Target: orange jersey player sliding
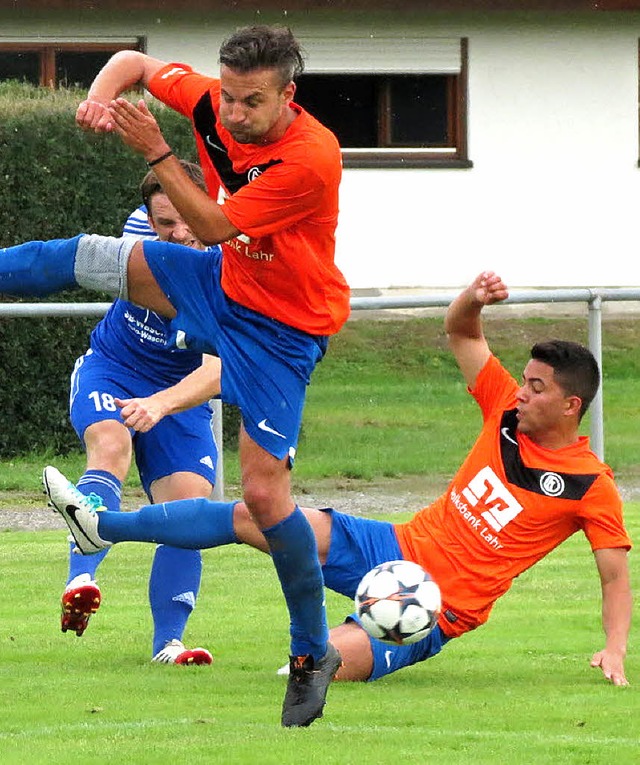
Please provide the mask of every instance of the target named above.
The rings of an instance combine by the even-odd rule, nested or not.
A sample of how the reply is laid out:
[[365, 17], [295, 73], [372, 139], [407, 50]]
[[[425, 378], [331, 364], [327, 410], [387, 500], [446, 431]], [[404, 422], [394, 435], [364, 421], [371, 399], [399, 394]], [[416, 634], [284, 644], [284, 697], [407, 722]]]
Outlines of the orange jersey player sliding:
[[[602, 587], [602, 618], [606, 644], [590, 660], [614, 685], [628, 685], [624, 665], [632, 607], [627, 557], [631, 544], [623, 523], [622, 502], [609, 467], [590, 450], [588, 438], [579, 434], [579, 423], [597, 391], [600, 377], [597, 363], [588, 349], [570, 341], [552, 340], [535, 344], [519, 383], [493, 355], [482, 331], [481, 309], [508, 298], [508, 290], [499, 275], [484, 271], [451, 303], [444, 321], [450, 346], [471, 392], [483, 412], [483, 425], [479, 437], [444, 494], [406, 523], [393, 524], [326, 510], [304, 509], [316, 536], [326, 586], [352, 598], [363, 574], [382, 561], [404, 558], [421, 564], [440, 585], [444, 605], [437, 628], [416, 644], [393, 647], [369, 637], [353, 615], [331, 631], [331, 642], [339, 649], [343, 662], [336, 679], [373, 680], [435, 655], [449, 641], [485, 623], [496, 600], [508, 590], [514, 578], [536, 563], [573, 534], [582, 529], [591, 546]], [[96, 512], [55, 469], [44, 470], [51, 501], [65, 519], [84, 553], [126, 540], [162, 542], [177, 546], [206, 548], [239, 541], [268, 552], [266, 541], [242, 503], [224, 505], [202, 500], [200, 513], [186, 512], [179, 502], [146, 507], [134, 513]]]

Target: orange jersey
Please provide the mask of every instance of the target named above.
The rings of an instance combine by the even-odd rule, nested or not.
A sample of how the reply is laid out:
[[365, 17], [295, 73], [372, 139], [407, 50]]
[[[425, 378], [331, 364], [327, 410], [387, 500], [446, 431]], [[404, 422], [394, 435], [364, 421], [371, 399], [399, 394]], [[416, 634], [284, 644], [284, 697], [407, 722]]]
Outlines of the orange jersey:
[[408, 523], [395, 526], [403, 557], [417, 562], [430, 573], [441, 589], [444, 604], [439, 624], [447, 636], [455, 637], [485, 622], [496, 599], [508, 590], [514, 578], [533, 565], [578, 530], [583, 530], [593, 550], [608, 548], [630, 548], [631, 544], [623, 523], [622, 502], [610, 469], [590, 451], [588, 437], [581, 437], [577, 443], [558, 450], [544, 449], [516, 430], [515, 404], [518, 384], [495, 357], [491, 357], [479, 375], [473, 394], [482, 410], [484, 422], [480, 436], [443, 496], [421, 511]]
[[219, 117], [220, 81], [196, 73], [187, 65], [171, 63], [157, 72], [149, 84], [149, 90], [159, 99], [192, 121], [201, 164], [210, 196], [222, 204], [224, 214], [242, 234], [223, 243], [222, 289], [231, 299], [262, 314], [314, 335], [329, 335], [338, 331], [349, 315], [349, 287], [334, 261], [339, 189], [342, 169], [340, 149], [335, 136], [302, 108], [293, 104], [297, 116], [280, 140], [267, 145], [239, 144], [222, 125]]

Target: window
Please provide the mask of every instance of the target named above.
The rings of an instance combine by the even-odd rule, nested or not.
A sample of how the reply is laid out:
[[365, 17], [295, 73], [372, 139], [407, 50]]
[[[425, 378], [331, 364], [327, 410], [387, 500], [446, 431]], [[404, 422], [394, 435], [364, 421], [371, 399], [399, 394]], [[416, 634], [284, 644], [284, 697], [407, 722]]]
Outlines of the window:
[[308, 56], [306, 72], [299, 77], [296, 100], [336, 134], [343, 149], [345, 167], [427, 167], [431, 166], [468, 167], [466, 124], [467, 98], [467, 40], [437, 40], [369, 41], [355, 41], [334, 41], [323, 46], [312, 40], [306, 45]]
[[145, 50], [145, 38], [133, 38], [129, 40], [75, 41], [11, 41], [0, 38], [0, 80], [16, 79], [36, 85], [49, 87], [70, 86], [88, 88], [98, 72], [110, 57], [116, 52], [124, 49]]

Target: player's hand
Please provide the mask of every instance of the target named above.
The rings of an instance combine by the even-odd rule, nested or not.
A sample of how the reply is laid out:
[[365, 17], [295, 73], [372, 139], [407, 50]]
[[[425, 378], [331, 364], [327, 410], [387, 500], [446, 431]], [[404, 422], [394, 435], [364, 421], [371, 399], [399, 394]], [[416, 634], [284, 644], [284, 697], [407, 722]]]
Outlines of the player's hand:
[[122, 97], [110, 102], [109, 109], [114, 128], [124, 143], [140, 154], [149, 162], [165, 154], [170, 148], [164, 139], [156, 120], [149, 110], [144, 100], [139, 100], [137, 105], [132, 104]]
[[508, 289], [499, 275], [492, 271], [484, 271], [476, 277], [470, 288], [473, 293], [476, 300], [483, 305], [491, 305], [505, 300], [509, 295]]
[[593, 668], [599, 667], [601, 668], [605, 678], [615, 685], [620, 686], [627, 686], [629, 683], [625, 675], [623, 657], [619, 653], [604, 649], [595, 653], [592, 658], [590, 663]]
[[80, 103], [76, 112], [75, 122], [82, 129], [88, 131], [93, 131], [97, 133], [112, 132], [114, 128], [113, 122], [109, 108], [109, 102], [92, 97]]
[[142, 433], [147, 432], [163, 418], [167, 414], [166, 409], [159, 397], [154, 395], [144, 398], [134, 398], [121, 400], [116, 397], [114, 400], [117, 406], [120, 407], [123, 424], [127, 427]]

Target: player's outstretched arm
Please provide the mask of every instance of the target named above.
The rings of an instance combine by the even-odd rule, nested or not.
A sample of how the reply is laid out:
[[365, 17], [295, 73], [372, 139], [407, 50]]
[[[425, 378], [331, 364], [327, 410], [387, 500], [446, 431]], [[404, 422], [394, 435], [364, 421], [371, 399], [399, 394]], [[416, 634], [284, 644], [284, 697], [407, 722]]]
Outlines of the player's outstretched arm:
[[177, 413], [204, 403], [220, 393], [221, 361], [215, 356], [203, 355], [203, 364], [175, 385], [144, 398], [115, 399], [115, 403], [120, 407], [124, 425], [140, 432], [147, 432], [165, 416]]
[[595, 653], [591, 660], [591, 667], [600, 667], [606, 679], [616, 685], [624, 686], [628, 684], [624, 668], [624, 662], [632, 612], [632, 596], [630, 587], [627, 554], [626, 549], [597, 549], [594, 554], [601, 581], [602, 593], [602, 619], [606, 640], [605, 648]]
[[164, 191], [197, 238], [206, 245], [217, 244], [225, 241], [241, 233], [224, 214], [222, 206], [217, 204], [207, 193], [190, 179], [166, 142], [155, 119], [142, 99], [135, 105], [122, 98], [112, 101], [109, 107], [115, 129], [123, 142], [142, 155], [148, 163], [152, 163], [154, 171]]
[[455, 357], [469, 387], [474, 388], [477, 377], [491, 353], [482, 329], [481, 312], [484, 307], [505, 300], [508, 296], [508, 290], [501, 277], [491, 271], [483, 271], [450, 305], [445, 316], [445, 329], [450, 347]]
[[151, 57], [138, 51], [126, 50], [119, 52], [112, 56], [95, 78], [89, 90], [87, 98], [79, 106], [76, 113], [76, 124], [82, 129], [100, 133], [115, 130], [109, 107], [110, 102], [123, 92], [140, 83], [146, 86], [151, 78], [166, 62]]

